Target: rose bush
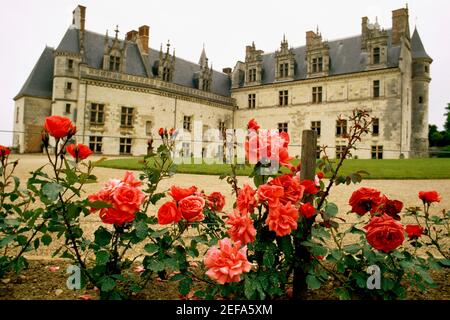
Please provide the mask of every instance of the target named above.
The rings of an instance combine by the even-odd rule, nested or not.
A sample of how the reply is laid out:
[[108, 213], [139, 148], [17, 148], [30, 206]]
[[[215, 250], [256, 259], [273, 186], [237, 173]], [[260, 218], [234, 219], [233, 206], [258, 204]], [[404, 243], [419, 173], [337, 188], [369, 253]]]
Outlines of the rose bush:
[[[247, 184], [240, 185], [236, 174], [237, 164], [231, 164], [229, 173], [220, 177], [229, 183], [235, 199], [226, 199], [219, 189], [207, 194], [195, 186], [172, 186], [167, 190], [160, 190], [160, 182], [176, 173], [176, 166], [172, 158], [177, 130], [162, 128], [157, 131], [163, 143], [153, 152], [153, 138], [149, 140], [148, 154], [143, 161], [143, 171], [136, 175], [126, 171], [123, 177], [111, 179], [95, 192], [87, 196], [83, 194], [84, 184], [96, 182], [93, 172], [95, 164], [88, 160], [92, 152], [86, 145], [73, 143], [77, 129], [67, 117], [53, 116], [46, 119], [42, 136], [43, 147], [48, 159], [48, 165], [33, 172], [24, 190], [13, 174], [18, 161], [9, 161], [10, 149], [0, 146], [1, 169], [0, 174], [0, 247], [5, 253], [0, 259], [0, 277], [12, 270], [18, 272], [27, 266], [23, 254], [58, 239], [60, 245], [53, 254], [71, 260], [82, 270], [82, 286], [96, 286], [102, 299], [122, 299], [131, 297], [156, 278], [177, 282], [181, 297], [247, 299], [272, 299], [286, 296], [286, 292], [293, 292], [293, 298], [305, 298], [307, 290], [319, 289], [323, 283], [333, 281], [338, 298], [390, 299], [403, 298], [408, 286], [424, 290], [435, 285], [428, 272], [432, 268], [449, 268], [448, 242], [450, 213], [432, 214], [430, 210], [441, 198], [437, 191], [426, 191], [418, 193], [423, 206], [406, 208], [400, 200], [391, 199], [378, 190], [361, 187], [350, 196], [349, 204], [352, 223], [346, 221], [336, 205], [327, 200], [332, 188], [341, 184], [359, 183], [367, 172], [362, 171], [340, 176], [342, 164], [371, 126], [371, 119], [367, 112], [356, 109], [348, 119], [350, 123], [342, 158], [335, 162], [328, 157], [326, 147], [322, 148], [323, 158], [317, 162], [317, 174], [305, 172], [300, 164], [295, 165], [288, 150], [289, 134], [263, 130], [254, 118], [248, 124], [249, 131], [245, 146], [247, 165], [253, 167], [252, 177], [254, 186]], [[381, 289], [372, 291], [367, 285], [367, 267], [377, 265], [382, 273]], [[84, 234], [84, 216], [97, 215], [101, 223], [92, 236]], [[234, 203], [232, 211], [224, 212], [226, 202]], [[192, 291], [194, 281], [203, 283], [200, 289]], [[415, 223], [404, 224], [407, 218]]]

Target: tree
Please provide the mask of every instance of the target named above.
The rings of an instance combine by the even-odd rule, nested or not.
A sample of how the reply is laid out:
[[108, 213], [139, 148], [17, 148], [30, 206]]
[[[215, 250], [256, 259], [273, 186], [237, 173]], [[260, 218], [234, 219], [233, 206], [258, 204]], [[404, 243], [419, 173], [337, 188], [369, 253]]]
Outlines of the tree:
[[446, 118], [446, 120], [444, 126], [445, 129], [448, 134], [450, 134], [450, 103], [448, 103], [446, 109], [447, 112], [444, 114]]

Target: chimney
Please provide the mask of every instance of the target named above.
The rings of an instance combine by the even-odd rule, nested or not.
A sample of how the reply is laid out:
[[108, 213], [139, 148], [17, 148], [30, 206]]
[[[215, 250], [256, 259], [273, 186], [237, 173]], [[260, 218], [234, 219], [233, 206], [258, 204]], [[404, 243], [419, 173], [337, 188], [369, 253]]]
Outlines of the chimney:
[[231, 75], [232, 71], [232, 68], [228, 67], [227, 68], [223, 68], [222, 71], [224, 73], [228, 75]]
[[307, 31], [306, 34], [306, 46], [308, 47], [312, 45], [313, 44], [313, 40], [316, 36], [316, 34], [312, 31]]
[[361, 31], [361, 45], [362, 49], [366, 49], [366, 42], [368, 35], [368, 21], [369, 23], [368, 17], [364, 17], [362, 18]]
[[85, 30], [85, 21], [86, 7], [84, 6], [78, 5], [73, 12], [73, 19], [72, 23], [76, 28], [81, 30], [83, 33]]
[[126, 36], [126, 40], [128, 41], [135, 42], [137, 38], [138, 32], [136, 30], [132, 30], [128, 32], [127, 32]]
[[410, 39], [409, 24], [409, 19], [408, 8], [403, 8], [392, 11], [392, 45], [396, 45], [400, 43], [401, 37], [404, 36], [408, 39]]
[[144, 54], [148, 54], [149, 50], [149, 26], [145, 25], [142, 26], [138, 28], [138, 39], [141, 45], [143, 55]]

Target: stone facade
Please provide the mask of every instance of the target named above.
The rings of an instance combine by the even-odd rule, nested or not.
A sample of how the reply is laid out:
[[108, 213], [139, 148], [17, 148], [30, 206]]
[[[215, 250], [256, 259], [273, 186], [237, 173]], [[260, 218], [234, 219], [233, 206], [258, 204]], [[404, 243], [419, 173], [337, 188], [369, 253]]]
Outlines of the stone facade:
[[147, 25], [127, 33], [125, 40], [119, 40], [117, 27], [113, 37], [99, 35], [85, 30], [86, 8], [79, 6], [74, 10], [74, 21], [57, 49], [46, 48], [26, 83], [15, 99], [16, 111], [14, 145], [22, 152], [41, 152], [39, 139], [45, 117], [52, 114], [70, 117], [78, 129], [78, 141], [91, 146], [94, 151], [108, 155], [128, 154], [137, 155], [147, 154], [147, 141], [151, 138], [157, 140], [159, 127], [192, 129], [195, 121], [202, 121], [203, 131], [212, 128], [245, 128], [249, 119], [256, 118], [263, 128], [287, 130], [291, 136], [290, 153], [300, 155], [301, 133], [305, 128], [320, 131], [318, 144], [331, 147], [330, 155], [338, 157], [340, 148], [344, 143], [345, 125], [336, 121], [339, 115], [350, 115], [354, 108], [370, 109], [372, 117], [377, 119], [372, 131], [359, 145], [352, 155], [361, 158], [390, 158], [427, 156], [428, 104], [428, 92], [431, 58], [426, 54], [417, 32], [410, 38], [407, 8], [393, 11], [393, 30], [385, 30], [363, 18], [361, 36], [333, 41], [324, 41], [318, 30], [306, 32], [306, 47], [291, 48], [284, 36], [278, 51], [266, 54], [253, 44], [246, 47], [245, 63], [238, 61], [234, 69], [227, 68], [220, 72], [213, 70], [203, 48], [198, 65], [176, 57], [168, 42], [166, 51], [149, 49], [150, 29]]

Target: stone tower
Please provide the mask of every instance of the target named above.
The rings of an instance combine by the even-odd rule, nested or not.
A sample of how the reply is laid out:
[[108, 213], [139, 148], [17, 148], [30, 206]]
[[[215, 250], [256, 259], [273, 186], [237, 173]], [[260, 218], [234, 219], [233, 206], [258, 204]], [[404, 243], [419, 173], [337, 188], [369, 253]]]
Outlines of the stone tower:
[[411, 121], [411, 155], [414, 157], [427, 157], [429, 144], [428, 141], [428, 130], [429, 84], [431, 80], [430, 73], [430, 65], [433, 61], [431, 57], [427, 54], [425, 50], [418, 32], [416, 28], [411, 39], [412, 69], [412, 88]]

